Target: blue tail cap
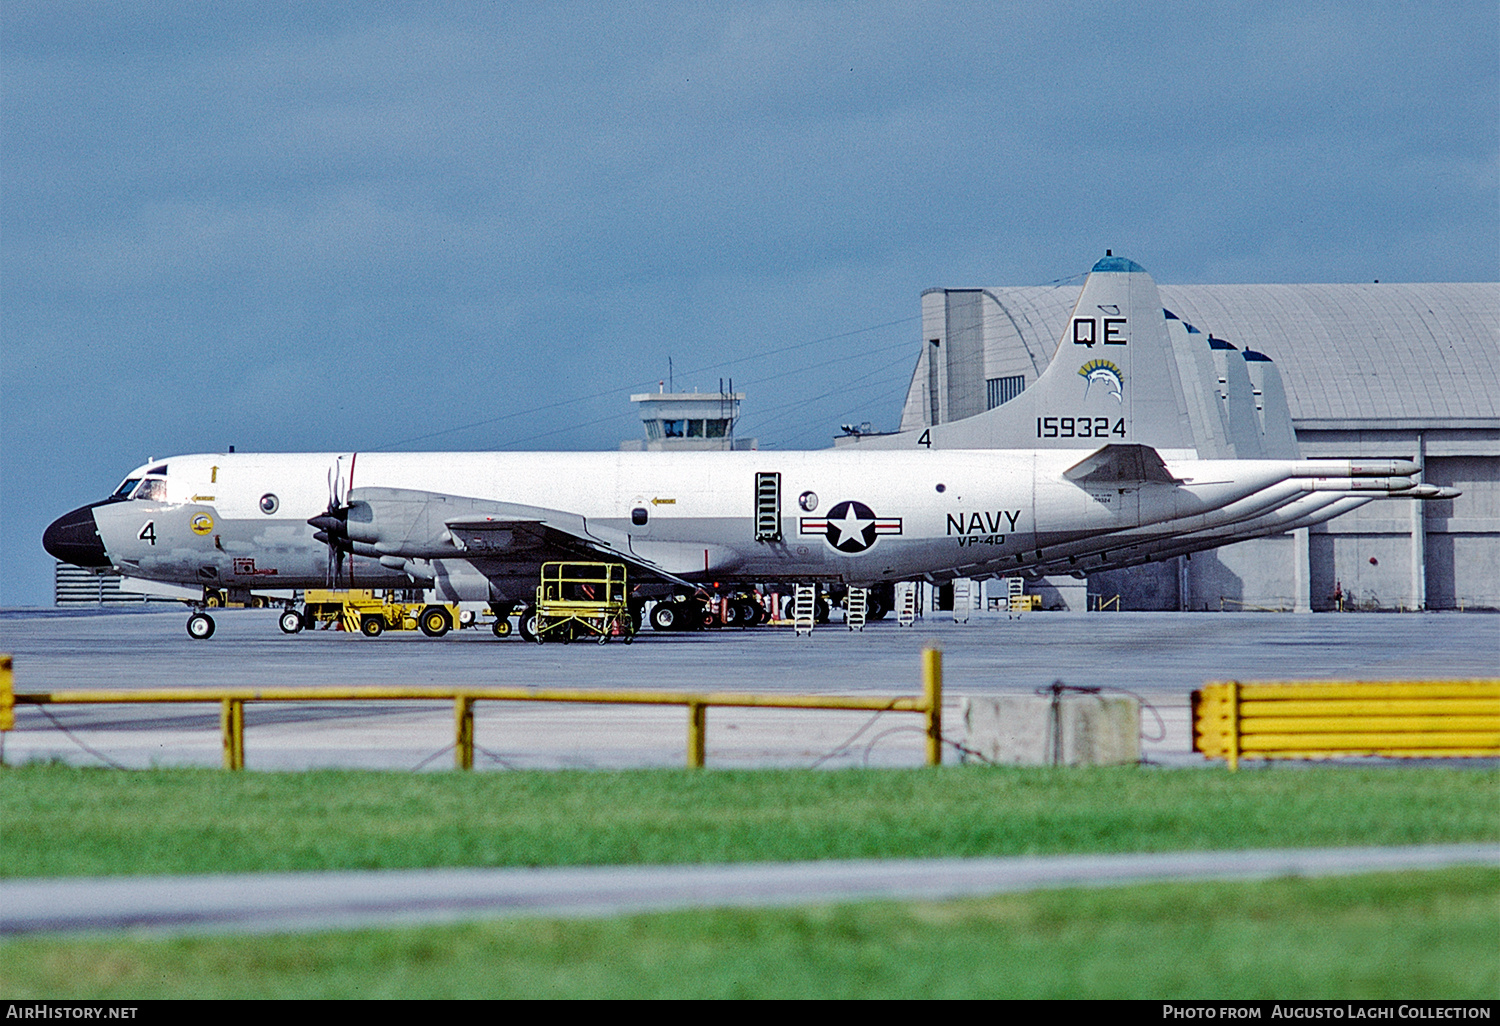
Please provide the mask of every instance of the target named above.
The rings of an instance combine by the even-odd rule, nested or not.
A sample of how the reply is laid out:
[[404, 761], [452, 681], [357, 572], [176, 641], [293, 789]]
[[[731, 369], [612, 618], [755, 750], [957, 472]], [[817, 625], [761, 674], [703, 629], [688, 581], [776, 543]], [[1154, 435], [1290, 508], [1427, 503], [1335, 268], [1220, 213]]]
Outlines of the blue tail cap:
[[1145, 273], [1145, 269], [1130, 259], [1108, 256], [1099, 260], [1092, 268], [1092, 272], [1122, 272]]

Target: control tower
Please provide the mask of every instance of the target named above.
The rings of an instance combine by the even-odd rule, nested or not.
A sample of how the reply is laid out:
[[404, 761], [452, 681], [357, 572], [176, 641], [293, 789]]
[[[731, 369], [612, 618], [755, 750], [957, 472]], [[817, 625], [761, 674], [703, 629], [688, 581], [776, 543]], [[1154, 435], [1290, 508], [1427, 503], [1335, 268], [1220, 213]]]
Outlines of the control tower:
[[645, 435], [644, 439], [622, 441], [621, 451], [710, 451], [753, 450], [758, 448], [757, 439], [735, 438], [734, 430], [744, 393], [728, 392], [669, 392], [632, 394], [629, 399], [638, 405]]

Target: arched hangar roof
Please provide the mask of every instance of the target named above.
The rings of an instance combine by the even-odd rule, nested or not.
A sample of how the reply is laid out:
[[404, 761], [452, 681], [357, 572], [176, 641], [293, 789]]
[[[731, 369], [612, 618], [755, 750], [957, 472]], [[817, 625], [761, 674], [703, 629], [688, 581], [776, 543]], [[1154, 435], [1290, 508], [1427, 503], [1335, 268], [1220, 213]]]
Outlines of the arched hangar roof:
[[1500, 418], [1500, 285], [1492, 283], [1322, 284], [1316, 285], [1262, 284], [1158, 286], [1165, 307], [1201, 329], [1240, 347], [1262, 351], [1276, 362], [1286, 386], [1294, 420]]
[[[1358, 284], [1280, 284], [1158, 285], [1164, 307], [1204, 333], [1268, 355], [1276, 362], [1286, 386], [1291, 414], [1296, 421], [1381, 419], [1468, 420], [1500, 418], [1500, 283], [1364, 283]], [[1082, 285], [995, 287], [981, 290], [999, 306], [1004, 336], [1019, 336], [1039, 372], [1054, 351]]]

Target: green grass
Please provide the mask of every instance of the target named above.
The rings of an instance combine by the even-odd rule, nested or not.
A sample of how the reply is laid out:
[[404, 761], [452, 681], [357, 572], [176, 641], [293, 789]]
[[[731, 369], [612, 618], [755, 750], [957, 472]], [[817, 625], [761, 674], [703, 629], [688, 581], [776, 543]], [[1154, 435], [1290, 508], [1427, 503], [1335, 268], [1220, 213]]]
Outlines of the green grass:
[[1063, 770], [971, 767], [881, 771], [750, 771], [518, 772], [409, 774], [341, 771], [277, 774], [190, 770], [119, 771], [30, 764], [0, 771], [0, 876], [17, 877], [423, 867], [576, 865], [1153, 851], [1457, 842], [1500, 839], [1500, 775], [1491, 770], [1414, 767], [1275, 767], [1231, 774], [1222, 770], [1164, 771], [1138, 767]]
[[875, 903], [782, 910], [707, 910], [595, 920], [507, 920], [452, 926], [263, 937], [143, 939], [17, 940], [0, 945], [0, 992], [11, 998], [329, 998], [540, 997], [979, 998], [1495, 999], [1500, 993], [1500, 870], [1456, 870], [1242, 884], [1159, 885], [1045, 892], [941, 903]]

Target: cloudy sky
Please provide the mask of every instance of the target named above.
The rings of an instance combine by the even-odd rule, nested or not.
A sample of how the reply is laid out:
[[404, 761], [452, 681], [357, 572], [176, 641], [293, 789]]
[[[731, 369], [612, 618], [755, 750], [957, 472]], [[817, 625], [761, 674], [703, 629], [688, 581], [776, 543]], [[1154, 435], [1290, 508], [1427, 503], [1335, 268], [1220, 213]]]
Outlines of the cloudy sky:
[[924, 3], [169, 3], [4, 2], [0, 26], [0, 605], [49, 605], [51, 565], [39, 537], [52, 517], [104, 495], [148, 456], [223, 450], [612, 448], [640, 431], [627, 397], [674, 372], [676, 387], [715, 389], [723, 377], [748, 394], [740, 429], [768, 448], [824, 448], [844, 421], [894, 427], [919, 345], [919, 296], [924, 287], [1035, 284], [1076, 276], [1111, 247], [1167, 282], [1500, 281], [1500, 2]]

